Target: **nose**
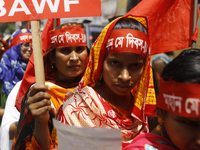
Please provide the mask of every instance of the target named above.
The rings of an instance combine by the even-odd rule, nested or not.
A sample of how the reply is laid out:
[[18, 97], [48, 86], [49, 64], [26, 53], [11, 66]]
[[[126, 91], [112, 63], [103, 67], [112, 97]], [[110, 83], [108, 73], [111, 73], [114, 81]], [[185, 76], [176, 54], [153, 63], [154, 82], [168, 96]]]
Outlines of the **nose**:
[[28, 50], [31, 51], [32, 47], [30, 46], [29, 45]]
[[72, 51], [70, 55], [70, 60], [73, 61], [78, 61], [79, 59], [79, 58], [76, 52], [74, 51]]
[[123, 69], [120, 75], [119, 76], [120, 79], [124, 82], [126, 82], [130, 80], [131, 78], [131, 77], [128, 70], [127, 69]]

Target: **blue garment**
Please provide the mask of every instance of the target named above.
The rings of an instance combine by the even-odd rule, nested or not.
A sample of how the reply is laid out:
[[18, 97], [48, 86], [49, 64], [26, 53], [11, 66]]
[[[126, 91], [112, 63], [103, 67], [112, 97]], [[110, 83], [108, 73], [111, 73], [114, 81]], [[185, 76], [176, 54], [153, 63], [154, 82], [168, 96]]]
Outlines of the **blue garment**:
[[22, 79], [26, 69], [27, 65], [28, 62], [24, 62], [21, 55], [21, 43], [14, 46], [5, 52], [2, 57], [0, 64], [0, 80], [3, 84], [3, 87], [2, 92], [7, 94], [8, 95], [11, 91], [13, 87], [14, 87], [16, 83]]

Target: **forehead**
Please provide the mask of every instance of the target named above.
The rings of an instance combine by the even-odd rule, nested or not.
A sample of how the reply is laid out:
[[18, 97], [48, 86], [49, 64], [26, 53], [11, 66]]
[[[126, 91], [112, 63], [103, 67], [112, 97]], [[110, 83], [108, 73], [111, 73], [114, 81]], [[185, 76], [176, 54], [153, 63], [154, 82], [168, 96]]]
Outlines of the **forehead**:
[[78, 47], [85, 47], [87, 46], [83, 46], [79, 45], [81, 46], [77, 45], [79, 46], [71, 46], [61, 47], [57, 47], [56, 50], [69, 49], [74, 49]]
[[139, 54], [126, 52], [127, 53], [118, 53], [110, 54], [106, 54], [104, 60], [111, 59], [115, 59], [119, 61], [125, 61], [123, 62], [130, 61], [135, 61], [135, 60], [139, 61], [137, 60], [141, 58], [142, 59], [144, 58], [140, 55]]

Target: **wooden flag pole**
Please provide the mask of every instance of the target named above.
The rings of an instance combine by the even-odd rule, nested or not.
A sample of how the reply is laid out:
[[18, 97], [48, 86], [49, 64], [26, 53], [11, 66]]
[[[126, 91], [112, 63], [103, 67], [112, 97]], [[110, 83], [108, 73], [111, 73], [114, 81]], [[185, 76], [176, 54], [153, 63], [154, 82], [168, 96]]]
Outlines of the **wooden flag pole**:
[[53, 29], [54, 28], [58, 27], [57, 26], [57, 19], [54, 19]]
[[40, 24], [39, 20], [35, 20], [31, 21], [31, 29], [32, 37], [33, 51], [34, 63], [35, 73], [36, 83], [39, 84], [43, 84], [44, 86], [45, 82], [44, 67], [43, 58], [42, 45], [41, 41]]
[[[194, 33], [196, 27], [197, 19], [197, 12], [198, 0], [194, 0], [194, 7], [193, 20], [193, 28], [192, 32]], [[192, 41], [192, 48], [196, 48], [196, 42], [194, 41]]]

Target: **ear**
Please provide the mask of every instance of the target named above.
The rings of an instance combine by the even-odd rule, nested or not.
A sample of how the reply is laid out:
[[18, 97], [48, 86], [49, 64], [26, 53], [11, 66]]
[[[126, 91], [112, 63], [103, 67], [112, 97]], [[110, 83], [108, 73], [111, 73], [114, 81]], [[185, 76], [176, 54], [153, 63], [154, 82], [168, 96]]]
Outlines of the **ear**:
[[55, 63], [55, 53], [52, 51], [51, 51], [48, 56], [50, 61], [51, 61], [52, 64]]

